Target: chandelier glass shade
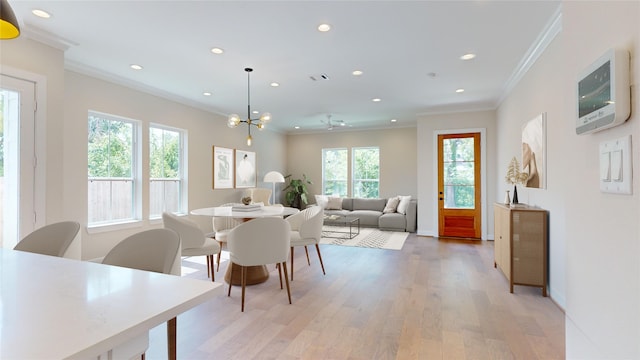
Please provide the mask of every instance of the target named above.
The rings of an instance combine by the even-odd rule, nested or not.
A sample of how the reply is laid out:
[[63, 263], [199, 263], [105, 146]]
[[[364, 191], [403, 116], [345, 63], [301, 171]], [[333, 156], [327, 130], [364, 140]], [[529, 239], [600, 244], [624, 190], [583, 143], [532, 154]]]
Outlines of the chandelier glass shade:
[[247, 72], [247, 96], [248, 100], [247, 111], [247, 116], [246, 120], [241, 119], [238, 114], [230, 114], [227, 121], [227, 125], [231, 128], [235, 128], [242, 123], [246, 123], [248, 127], [247, 145], [250, 146], [252, 145], [251, 127], [254, 126], [259, 130], [263, 130], [267, 123], [271, 121], [271, 114], [267, 112], [263, 113], [260, 117], [253, 119], [251, 118], [250, 97], [250, 74], [254, 69], [248, 68], [243, 69]]

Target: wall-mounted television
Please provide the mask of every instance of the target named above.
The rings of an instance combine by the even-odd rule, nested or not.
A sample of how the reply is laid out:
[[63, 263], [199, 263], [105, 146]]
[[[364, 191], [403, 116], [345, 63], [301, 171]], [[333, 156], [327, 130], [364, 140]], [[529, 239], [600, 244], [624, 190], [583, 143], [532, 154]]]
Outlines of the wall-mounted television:
[[622, 124], [630, 117], [631, 105], [630, 82], [629, 76], [630, 56], [628, 51], [621, 49], [610, 49], [587, 68], [579, 74], [577, 86], [577, 110], [576, 133], [580, 135], [594, 132]]

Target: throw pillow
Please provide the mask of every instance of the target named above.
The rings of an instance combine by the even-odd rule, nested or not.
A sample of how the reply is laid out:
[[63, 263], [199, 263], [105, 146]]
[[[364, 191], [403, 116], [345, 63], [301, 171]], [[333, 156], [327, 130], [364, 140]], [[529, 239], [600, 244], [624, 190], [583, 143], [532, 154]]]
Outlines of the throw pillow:
[[397, 197], [393, 197], [388, 199], [385, 207], [383, 210], [383, 213], [395, 213], [400, 201], [401, 200]]
[[330, 210], [341, 210], [342, 208], [342, 198], [338, 197], [329, 197], [326, 205], [325, 209]]
[[328, 201], [328, 196], [326, 195], [315, 195], [316, 204], [319, 206], [323, 209], [325, 209]]
[[397, 197], [401, 200], [400, 201], [397, 207], [397, 212], [402, 214], [406, 214], [406, 211], [408, 207], [409, 203], [411, 199], [411, 196], [399, 196]]

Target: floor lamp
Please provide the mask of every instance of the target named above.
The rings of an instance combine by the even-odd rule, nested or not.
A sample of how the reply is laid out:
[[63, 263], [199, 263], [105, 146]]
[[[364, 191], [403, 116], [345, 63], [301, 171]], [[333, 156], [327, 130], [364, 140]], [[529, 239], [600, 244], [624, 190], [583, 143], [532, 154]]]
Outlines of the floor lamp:
[[272, 204], [275, 205], [275, 183], [284, 183], [285, 181], [284, 176], [280, 173], [276, 171], [271, 171], [266, 174], [265, 175], [263, 181], [267, 183], [272, 183], [272, 188], [273, 186], [272, 193], [273, 199]]

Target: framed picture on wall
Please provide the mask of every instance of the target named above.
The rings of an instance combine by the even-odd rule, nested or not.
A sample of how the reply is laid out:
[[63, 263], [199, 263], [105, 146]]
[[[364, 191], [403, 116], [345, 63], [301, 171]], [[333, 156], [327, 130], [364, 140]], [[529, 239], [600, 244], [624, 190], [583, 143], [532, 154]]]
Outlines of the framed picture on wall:
[[533, 119], [527, 122], [523, 128], [522, 133], [522, 171], [528, 173], [528, 177], [525, 186], [531, 188], [535, 188], [546, 189], [546, 113], [542, 113]]
[[256, 156], [255, 152], [240, 150], [235, 150], [235, 188], [247, 188], [256, 187], [257, 183], [256, 176]]
[[213, 146], [213, 189], [228, 189], [234, 187], [234, 167], [235, 163], [234, 158], [234, 150], [229, 148]]

